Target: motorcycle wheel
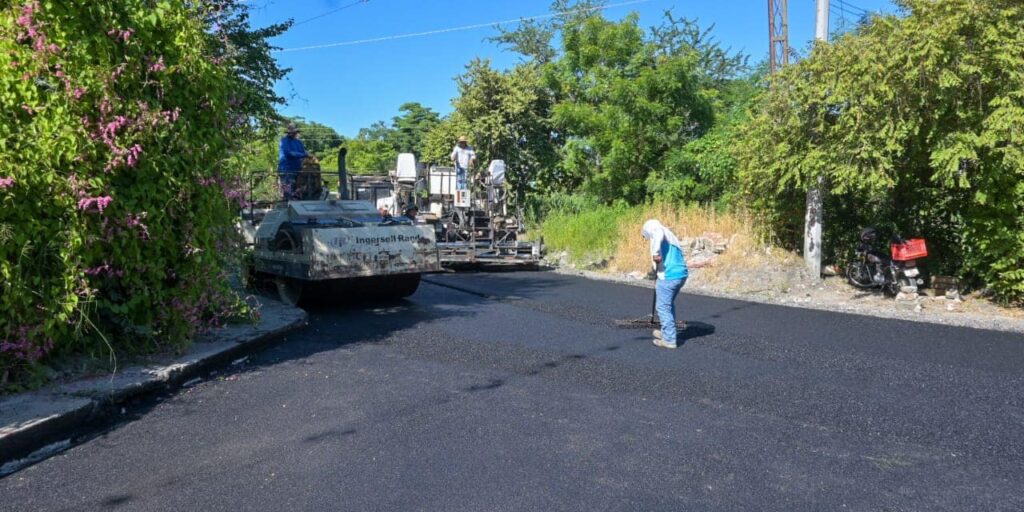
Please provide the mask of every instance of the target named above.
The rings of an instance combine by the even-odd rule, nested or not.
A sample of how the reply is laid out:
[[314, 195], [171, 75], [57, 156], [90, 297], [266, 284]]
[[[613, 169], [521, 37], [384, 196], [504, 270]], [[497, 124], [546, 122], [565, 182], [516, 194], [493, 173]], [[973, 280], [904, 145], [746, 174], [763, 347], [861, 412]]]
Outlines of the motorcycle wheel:
[[873, 280], [871, 271], [867, 264], [861, 261], [849, 264], [846, 270], [846, 275], [850, 284], [858, 288], [867, 289], [877, 287]]

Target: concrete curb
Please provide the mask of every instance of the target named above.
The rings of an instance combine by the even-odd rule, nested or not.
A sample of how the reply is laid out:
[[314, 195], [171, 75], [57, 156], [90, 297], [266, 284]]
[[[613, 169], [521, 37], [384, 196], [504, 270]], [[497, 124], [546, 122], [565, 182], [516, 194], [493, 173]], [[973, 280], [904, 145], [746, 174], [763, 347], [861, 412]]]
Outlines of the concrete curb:
[[213, 369], [229, 365], [233, 360], [263, 348], [283, 336], [307, 325], [307, 312], [269, 299], [262, 302], [260, 323], [227, 326], [203, 335], [180, 356], [168, 358], [156, 364], [126, 368], [111, 376], [94, 377], [56, 385], [38, 391], [20, 394], [0, 399], [0, 478], [21, 466], [16, 462], [47, 446], [64, 440], [73, 435], [77, 429], [99, 422], [118, 412], [121, 405], [143, 396], [175, 388]]

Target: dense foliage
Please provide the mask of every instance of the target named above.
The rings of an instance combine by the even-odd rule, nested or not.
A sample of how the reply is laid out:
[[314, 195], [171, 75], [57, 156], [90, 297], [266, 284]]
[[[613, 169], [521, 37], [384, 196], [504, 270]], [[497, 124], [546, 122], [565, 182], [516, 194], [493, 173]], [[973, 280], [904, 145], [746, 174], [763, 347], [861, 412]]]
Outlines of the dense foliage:
[[571, 178], [584, 184], [585, 190], [606, 200], [621, 199], [633, 204], [643, 201], [648, 195], [647, 182], [667, 169], [668, 160], [675, 152], [704, 133], [711, 125], [713, 117], [709, 94], [701, 89], [698, 74], [696, 51], [681, 51], [674, 54], [667, 48], [646, 40], [635, 15], [617, 23], [594, 17], [563, 30], [564, 54], [553, 67], [560, 100], [553, 108], [553, 122], [567, 138], [562, 166]]
[[459, 136], [467, 136], [473, 145], [481, 168], [493, 159], [503, 159], [513, 171], [507, 177], [517, 187], [521, 176], [530, 175], [537, 179], [544, 175], [532, 171], [552, 168], [557, 162], [556, 148], [549, 129], [543, 116], [550, 108], [551, 102], [550, 94], [542, 87], [541, 69], [534, 65], [520, 65], [508, 71], [500, 71], [493, 68], [488, 61], [475, 60], [467, 65], [467, 72], [456, 79], [460, 94], [454, 102], [454, 112], [428, 136], [424, 157], [427, 161], [447, 164], [453, 147]]
[[259, 31], [249, 31], [244, 5], [231, 0], [184, 2], [169, 0], [71, 0], [47, 3], [32, 0], [9, 3], [0, 9], [0, 294], [0, 387], [40, 374], [46, 362], [62, 355], [81, 352], [104, 358], [110, 354], [182, 345], [196, 332], [240, 311], [242, 304], [228, 287], [224, 260], [231, 255], [232, 210], [238, 206], [239, 144], [274, 116], [272, 83], [285, 73], [270, 59], [265, 39], [287, 28], [279, 25]]
[[881, 223], [887, 230], [928, 239], [931, 251], [928, 263], [941, 272], [954, 272], [989, 286], [1001, 299], [1024, 299], [1024, 34], [1024, 5], [1015, 0], [905, 0], [906, 15], [877, 17], [831, 44], [817, 46], [809, 57], [776, 76], [737, 142], [740, 148], [744, 186], [754, 204], [766, 213], [784, 240], [796, 243], [804, 200], [802, 190], [822, 176], [830, 194], [826, 202], [826, 248], [842, 251], [860, 226]]
[[[473, 60], [456, 80], [459, 90], [453, 113], [428, 135], [427, 160], [445, 161], [457, 135], [468, 135], [482, 164], [492, 159], [504, 159], [510, 166], [510, 179], [542, 196], [558, 193], [586, 193], [605, 203], [620, 201], [636, 204], [656, 196], [676, 200], [712, 202], [718, 200], [726, 178], [735, 174], [734, 161], [721, 154], [727, 144], [691, 146], [715, 126], [715, 107], [728, 111], [753, 97], [754, 87], [738, 88], [747, 59], [724, 50], [693, 22], [666, 14], [663, 24], [644, 31], [634, 15], [616, 23], [605, 19], [593, 8], [601, 2], [554, 1], [551, 9], [558, 14], [546, 22], [528, 21], [515, 30], [502, 32], [492, 40], [524, 55], [525, 61], [507, 71], [494, 70], [487, 61]], [[702, 177], [708, 177], [714, 185], [694, 184]], [[553, 46], [556, 33], [561, 35], [559, 48]], [[725, 118], [730, 124], [741, 115], [730, 115]], [[718, 129], [719, 138], [726, 137], [727, 129]]]

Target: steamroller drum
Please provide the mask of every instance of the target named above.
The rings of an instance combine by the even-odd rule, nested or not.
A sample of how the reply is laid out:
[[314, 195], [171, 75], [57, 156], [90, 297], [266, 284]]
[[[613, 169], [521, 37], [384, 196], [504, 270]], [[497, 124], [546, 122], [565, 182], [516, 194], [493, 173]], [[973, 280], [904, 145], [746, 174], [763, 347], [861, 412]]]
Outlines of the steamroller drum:
[[342, 279], [305, 283], [308, 287], [303, 291], [302, 300], [304, 304], [322, 306], [353, 304], [361, 303], [366, 300], [394, 300], [404, 298], [413, 294], [418, 288], [421, 278], [420, 274], [401, 274], [397, 275], [364, 277], [349, 279]]
[[381, 290], [385, 295], [381, 298], [398, 299], [408, 297], [415, 293], [421, 281], [421, 274], [403, 274], [383, 278], [384, 283]]
[[290, 223], [283, 223], [280, 227], [274, 238], [270, 244], [270, 249], [276, 251], [302, 252], [301, 239], [298, 233]]
[[302, 281], [296, 279], [284, 277], [278, 277], [275, 282], [278, 294], [283, 303], [293, 306], [298, 306], [304, 297], [305, 285]]

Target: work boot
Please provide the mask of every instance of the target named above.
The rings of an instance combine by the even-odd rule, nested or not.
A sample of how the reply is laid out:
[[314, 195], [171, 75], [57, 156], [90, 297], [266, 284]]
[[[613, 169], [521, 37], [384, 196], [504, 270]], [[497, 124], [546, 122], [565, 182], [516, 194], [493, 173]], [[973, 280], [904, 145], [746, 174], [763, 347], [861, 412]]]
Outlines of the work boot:
[[669, 349], [674, 349], [678, 346], [674, 343], [669, 343], [659, 338], [653, 339], [653, 344], [656, 346]]

